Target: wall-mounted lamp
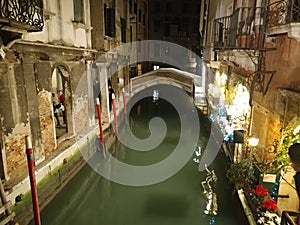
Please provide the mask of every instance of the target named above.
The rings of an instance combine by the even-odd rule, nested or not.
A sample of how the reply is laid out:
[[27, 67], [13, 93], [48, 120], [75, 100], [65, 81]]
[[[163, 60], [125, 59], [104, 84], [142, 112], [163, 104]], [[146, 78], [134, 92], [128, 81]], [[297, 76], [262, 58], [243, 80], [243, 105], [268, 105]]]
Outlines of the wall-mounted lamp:
[[250, 147], [250, 159], [251, 161], [253, 157], [253, 153], [255, 149], [255, 148], [258, 144], [259, 142], [259, 138], [258, 138], [255, 136], [249, 136], [249, 138], [247, 140]]
[[254, 136], [251, 136], [247, 139], [249, 144], [251, 147], [256, 147], [257, 146], [259, 142], [259, 138], [258, 138]]

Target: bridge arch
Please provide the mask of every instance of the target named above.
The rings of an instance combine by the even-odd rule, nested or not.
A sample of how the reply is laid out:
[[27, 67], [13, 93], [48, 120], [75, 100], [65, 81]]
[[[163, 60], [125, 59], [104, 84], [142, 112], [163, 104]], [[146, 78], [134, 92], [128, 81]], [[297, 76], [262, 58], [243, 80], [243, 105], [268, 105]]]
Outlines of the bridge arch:
[[194, 86], [197, 81], [196, 82], [197, 75], [193, 74], [183, 71], [171, 68], [163, 68], [165, 69], [161, 69], [149, 72], [145, 74], [135, 77], [131, 79], [131, 90], [129, 90], [133, 93], [136, 93], [148, 87], [159, 84], [167, 84], [175, 86], [183, 89], [191, 96], [195, 95], [194, 94]]

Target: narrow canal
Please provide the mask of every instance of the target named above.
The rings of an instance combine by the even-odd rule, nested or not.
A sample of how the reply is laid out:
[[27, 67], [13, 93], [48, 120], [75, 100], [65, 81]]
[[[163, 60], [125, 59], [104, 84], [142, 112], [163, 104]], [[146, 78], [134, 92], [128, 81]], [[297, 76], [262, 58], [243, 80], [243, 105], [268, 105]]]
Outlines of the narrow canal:
[[[204, 213], [207, 202], [201, 182], [208, 176], [206, 171], [199, 172], [195, 154], [186, 165], [172, 177], [160, 183], [144, 186], [129, 186], [116, 183], [108, 180], [98, 174], [87, 164], [68, 184], [59, 194], [41, 213], [41, 221], [43, 225], [148, 225], [207, 225], [211, 224], [228, 225], [236, 225], [241, 224], [232, 195], [232, 189], [226, 178], [226, 170], [228, 165], [225, 155], [220, 151], [214, 161], [208, 168], [215, 171], [218, 179], [213, 188], [217, 195], [218, 215], [208, 215]], [[155, 150], [147, 152], [137, 152], [127, 148], [119, 142], [115, 142], [109, 150], [121, 161], [134, 165], [148, 165], [168, 157], [178, 142], [180, 127], [176, 110], [166, 101], [160, 99], [154, 103], [152, 97], [147, 97], [137, 103], [132, 109], [130, 115], [130, 125], [135, 135], [141, 138], [149, 136], [148, 124], [153, 115], [162, 117], [168, 127], [166, 138]], [[210, 129], [210, 122], [198, 111], [201, 127], [198, 145], [205, 149]]]

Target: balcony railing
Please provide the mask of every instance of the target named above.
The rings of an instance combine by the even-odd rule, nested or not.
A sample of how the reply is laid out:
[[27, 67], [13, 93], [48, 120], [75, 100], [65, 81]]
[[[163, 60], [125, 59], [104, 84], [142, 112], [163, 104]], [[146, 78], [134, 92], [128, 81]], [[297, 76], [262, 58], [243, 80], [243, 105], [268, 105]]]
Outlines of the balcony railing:
[[281, 0], [283, 1], [278, 1], [273, 3], [268, 6], [268, 20], [267, 27], [271, 27], [283, 25], [290, 23], [296, 22], [300, 22], [300, 4], [299, 0]]
[[293, 23], [300, 23], [300, 0], [282, 0], [273, 3], [268, 6], [266, 12], [265, 8], [259, 7], [252, 8], [248, 7], [237, 8], [232, 15], [216, 19], [214, 26], [214, 48], [216, 49], [256, 49], [263, 46], [261, 35], [263, 33], [262, 29], [264, 22], [267, 28]]
[[42, 31], [44, 23], [43, 18], [43, 0], [0, 0], [0, 24], [9, 26], [22, 29], [28, 31]]
[[214, 45], [215, 49], [227, 48], [244, 48], [248, 49], [255, 48], [259, 48], [260, 44], [259, 42], [260, 40], [261, 29], [264, 21], [264, 8], [258, 7], [254, 8], [246, 7], [236, 9], [233, 14], [229, 16], [216, 19], [214, 29]]

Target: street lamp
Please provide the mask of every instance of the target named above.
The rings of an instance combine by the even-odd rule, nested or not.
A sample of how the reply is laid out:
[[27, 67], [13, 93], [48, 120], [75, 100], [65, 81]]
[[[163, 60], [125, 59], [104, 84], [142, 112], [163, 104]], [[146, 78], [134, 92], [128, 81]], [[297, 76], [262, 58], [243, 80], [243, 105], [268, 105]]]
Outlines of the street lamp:
[[255, 136], [250, 136], [247, 140], [250, 147], [250, 160], [252, 160], [252, 158], [253, 152], [255, 148], [258, 144], [259, 142], [259, 138], [258, 138]]

